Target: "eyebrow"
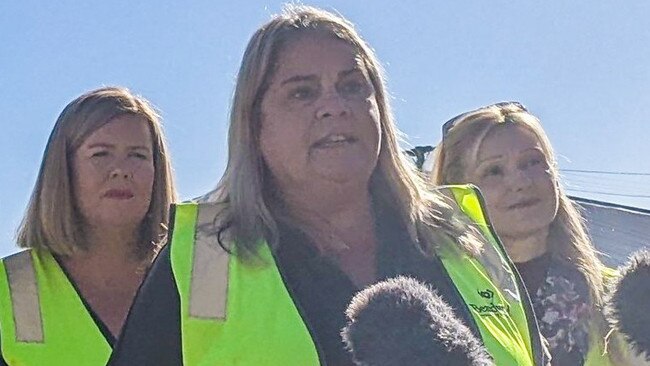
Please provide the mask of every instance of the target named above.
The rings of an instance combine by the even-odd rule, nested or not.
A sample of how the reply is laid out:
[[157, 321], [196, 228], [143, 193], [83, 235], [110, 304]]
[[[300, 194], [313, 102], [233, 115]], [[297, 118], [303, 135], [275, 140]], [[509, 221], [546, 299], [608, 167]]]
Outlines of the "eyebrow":
[[292, 83], [306, 81], [312, 81], [317, 79], [316, 75], [311, 74], [313, 75], [298, 75], [290, 77], [281, 82], [281, 85], [285, 85], [289, 83]]
[[[112, 149], [110, 148], [115, 148], [115, 144], [101, 143], [94, 143], [88, 146], [89, 149], [96, 148], [107, 148]], [[152, 150], [149, 147], [141, 145], [134, 145], [132, 146], [128, 146], [129, 151], [130, 150], [143, 150], [148, 151]]]
[[[313, 81], [319, 78], [314, 74], [309, 75], [296, 75], [288, 78], [282, 81], [280, 85], [285, 85], [289, 83], [301, 82], [306, 81]], [[358, 67], [354, 67], [354, 68], [347, 70], [342, 71], [338, 73], [338, 77], [344, 77], [357, 72], [361, 73], [364, 71]]]
[[[489, 162], [503, 158], [503, 155], [496, 155], [481, 160], [478, 162], [478, 166], [479, 166], [487, 162]], [[526, 149], [519, 152], [520, 153], [526, 153], [530, 151], [538, 152], [544, 155], [544, 153], [542, 149], [537, 147], [531, 147]]]
[[363, 74], [364, 69], [363, 71], [360, 67], [354, 67], [354, 68], [347, 70], [342, 71], [339, 73], [339, 77], [344, 77], [350, 75], [350, 74], [359, 73]]
[[499, 159], [503, 158], [503, 155], [497, 155], [490, 157], [480, 160], [479, 159], [478, 166], [480, 166], [487, 162], [491, 162], [495, 160], [499, 160]]

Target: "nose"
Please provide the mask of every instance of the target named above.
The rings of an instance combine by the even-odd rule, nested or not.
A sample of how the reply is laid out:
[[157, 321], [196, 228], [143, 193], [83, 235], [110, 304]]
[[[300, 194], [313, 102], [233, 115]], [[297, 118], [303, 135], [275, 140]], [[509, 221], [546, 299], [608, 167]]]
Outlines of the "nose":
[[324, 118], [341, 117], [347, 115], [349, 112], [349, 108], [346, 102], [342, 96], [335, 92], [324, 95], [320, 105], [316, 112], [316, 116], [319, 120]]
[[110, 178], [113, 179], [120, 179], [131, 180], [133, 176], [132, 170], [117, 166], [111, 170], [110, 174]]
[[510, 185], [513, 191], [521, 191], [531, 186], [533, 182], [533, 180], [529, 173], [523, 170], [517, 169], [515, 174], [511, 178], [511, 183]]

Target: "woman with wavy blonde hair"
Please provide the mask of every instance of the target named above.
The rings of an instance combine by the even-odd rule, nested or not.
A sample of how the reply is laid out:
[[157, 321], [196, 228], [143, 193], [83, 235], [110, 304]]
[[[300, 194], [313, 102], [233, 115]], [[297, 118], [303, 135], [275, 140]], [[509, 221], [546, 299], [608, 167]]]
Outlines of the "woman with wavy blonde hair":
[[165, 235], [170, 203], [176, 199], [170, 162], [159, 116], [147, 100], [122, 87], [104, 87], [83, 94], [68, 104], [57, 119], [47, 144], [32, 196], [18, 232], [18, 245], [26, 250], [4, 258], [0, 264], [0, 322], [3, 365], [105, 365], [121, 329], [135, 294]]
[[[216, 190], [196, 202], [175, 205], [171, 242], [162, 252], [137, 298], [112, 365], [179, 364], [352, 365], [354, 361], [341, 342], [340, 332], [345, 324], [345, 308], [357, 290], [386, 277], [408, 274], [432, 285], [485, 344], [499, 365], [530, 365], [543, 359], [537, 330], [525, 296], [520, 298], [515, 276], [481, 276], [485, 288], [494, 289], [493, 307], [488, 306], [468, 280], [477, 274], [460, 265], [484, 252], [495, 254], [493, 270], [509, 266], [477, 227], [460, 218], [455, 202], [438, 192], [431, 192], [401, 153], [380, 65], [371, 48], [345, 18], [313, 7], [291, 6], [259, 28], [250, 40], [239, 71], [230, 118], [228, 167]], [[164, 303], [165, 307], [152, 312], [147, 305]], [[438, 253], [445, 247], [448, 258]], [[509, 296], [500, 284], [507, 283]], [[459, 187], [457, 193], [471, 194]]]
[[542, 333], [549, 342], [553, 365], [600, 365], [607, 361], [601, 357], [603, 342], [607, 332], [601, 312], [604, 291], [603, 278], [604, 268], [588, 236], [581, 216], [576, 206], [567, 196], [561, 184], [556, 160], [549, 140], [538, 119], [519, 103], [505, 101], [459, 115], [443, 125], [443, 141], [434, 149], [431, 179], [434, 184], [474, 183], [482, 191], [493, 226], [518, 269], [531, 296]]

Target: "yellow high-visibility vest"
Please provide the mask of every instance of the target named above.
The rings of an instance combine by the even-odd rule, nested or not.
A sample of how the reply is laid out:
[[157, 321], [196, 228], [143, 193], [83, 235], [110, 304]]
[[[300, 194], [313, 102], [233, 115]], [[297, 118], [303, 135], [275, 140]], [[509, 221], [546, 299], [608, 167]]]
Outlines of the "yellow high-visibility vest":
[[[264, 241], [260, 245], [259, 254], [268, 265], [255, 266], [242, 263], [236, 255], [231, 255], [221, 247], [214, 233], [218, 210], [215, 204], [208, 203], [184, 203], [175, 205], [171, 249], [172, 270], [180, 294], [183, 361], [185, 366], [212, 365], [319, 365], [318, 353], [309, 331], [282, 278], [268, 246]], [[440, 250], [439, 257], [474, 319], [486, 348], [499, 366], [534, 365], [544, 358], [538, 331], [527, 295], [520, 288], [520, 280], [499, 242], [488, 226], [478, 191], [475, 187], [467, 185], [444, 188], [458, 203], [460, 217], [478, 226], [487, 239], [480, 258], [474, 258], [459, 250]]]
[[91, 316], [71, 283], [49, 251], [29, 249], [4, 258], [0, 263], [0, 327], [2, 356], [8, 365], [15, 366], [70, 365], [105, 366], [113, 350]]

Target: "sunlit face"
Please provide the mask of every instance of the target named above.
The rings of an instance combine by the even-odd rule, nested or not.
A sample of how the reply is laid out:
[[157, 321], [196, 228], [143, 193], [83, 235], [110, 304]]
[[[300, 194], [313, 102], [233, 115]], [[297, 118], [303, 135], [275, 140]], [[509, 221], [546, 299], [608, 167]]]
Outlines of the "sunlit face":
[[490, 218], [498, 234], [507, 237], [517, 237], [526, 236], [542, 230], [547, 230], [557, 214], [558, 200], [554, 178], [550, 172], [548, 163], [540, 142], [533, 132], [518, 123], [494, 127], [484, 139], [479, 149], [475, 167], [468, 177], [469, 181], [477, 185], [484, 194]]
[[303, 187], [322, 182], [346, 183], [353, 182], [367, 184], [378, 159], [380, 144], [380, 119], [374, 90], [367, 71], [354, 48], [343, 41], [324, 35], [313, 33], [300, 36], [290, 42], [281, 52], [277, 67], [261, 105], [262, 116], [261, 121], [260, 144], [263, 157], [272, 174], [282, 190], [297, 187]]
[[154, 174], [152, 139], [147, 121], [143, 117], [132, 115], [124, 115], [115, 118], [91, 134], [75, 152], [73, 161], [74, 191], [77, 206], [86, 223], [95, 226], [112, 225], [116, 227], [137, 227], [145, 216], [150, 206]]

